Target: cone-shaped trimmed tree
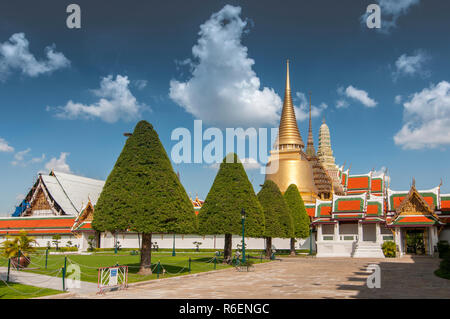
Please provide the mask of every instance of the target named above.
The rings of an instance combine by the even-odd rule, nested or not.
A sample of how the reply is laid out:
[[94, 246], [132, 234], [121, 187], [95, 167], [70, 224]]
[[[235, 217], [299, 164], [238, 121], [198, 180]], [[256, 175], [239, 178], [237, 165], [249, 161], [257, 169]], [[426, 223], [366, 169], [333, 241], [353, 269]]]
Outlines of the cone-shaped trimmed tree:
[[276, 237], [279, 238], [291, 238], [293, 235], [293, 231], [292, 218], [288, 207], [281, 192], [276, 184], [270, 180], [266, 180], [257, 196], [260, 203], [263, 208], [266, 224], [265, 232], [266, 242], [266, 257], [270, 259], [272, 247], [272, 238]]
[[241, 216], [241, 210], [245, 209], [246, 214], [245, 225], [245, 235], [249, 237], [260, 237], [264, 235], [265, 222], [262, 208], [255, 194], [253, 187], [249, 180], [242, 164], [237, 155], [233, 153], [229, 153], [224, 159], [216, 176], [212, 186], [198, 215], [199, 223], [199, 230], [200, 234], [225, 234], [224, 261], [231, 257], [232, 249], [232, 234], [240, 235], [242, 231]]
[[296, 185], [292, 183], [288, 188], [284, 194], [284, 198], [289, 209], [291, 213], [293, 223], [294, 233], [290, 243], [291, 255], [295, 255], [295, 238], [307, 238], [309, 235], [309, 226], [310, 222], [309, 217], [306, 211], [305, 205]]
[[96, 205], [94, 215], [93, 228], [99, 231], [109, 231], [113, 232], [131, 230], [142, 234], [140, 273], [144, 274], [151, 273], [151, 234], [156, 232], [190, 234], [196, 232], [196, 218], [192, 204], [185, 190], [173, 170], [168, 156], [151, 124], [145, 121], [140, 121], [136, 126], [132, 135], [128, 138], [122, 151], [113, 169], [109, 175]]

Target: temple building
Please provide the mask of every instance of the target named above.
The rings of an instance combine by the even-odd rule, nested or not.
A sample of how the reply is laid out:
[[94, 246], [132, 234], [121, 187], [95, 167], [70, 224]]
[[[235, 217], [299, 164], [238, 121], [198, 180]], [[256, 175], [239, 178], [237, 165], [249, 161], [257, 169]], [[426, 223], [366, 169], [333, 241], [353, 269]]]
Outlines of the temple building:
[[319, 143], [316, 155], [314, 146], [311, 121], [311, 94], [310, 98], [309, 128], [306, 152], [302, 152], [304, 145], [297, 125], [291, 99], [288, 62], [287, 69], [285, 95], [279, 130], [279, 138], [272, 151], [268, 167], [279, 167], [278, 171], [272, 170], [265, 178], [275, 181], [283, 193], [292, 182], [297, 185], [304, 200], [307, 211], [311, 219], [311, 224], [315, 231], [315, 240], [318, 257], [384, 257], [381, 247], [384, 241], [395, 241], [399, 255], [416, 254], [432, 255], [436, 252], [438, 240], [450, 240], [450, 195], [439, 192], [441, 185], [429, 190], [417, 190], [414, 182], [408, 191], [395, 191], [389, 188], [389, 176], [385, 173], [376, 173], [372, 171], [364, 174], [349, 175], [350, 169], [344, 170], [344, 166], [336, 165], [331, 145], [330, 131], [324, 119], [319, 131]]
[[[395, 242], [399, 255], [410, 254], [435, 255], [439, 240], [450, 241], [450, 194], [441, 194], [442, 183], [431, 189], [420, 190], [413, 179], [409, 189], [397, 191], [390, 188], [390, 178], [387, 173], [371, 171], [363, 174], [350, 174], [350, 168], [345, 169], [345, 165], [338, 166], [333, 154], [330, 130], [324, 119], [319, 129], [317, 153], [314, 144], [311, 116], [311, 92], [309, 96], [309, 124], [306, 148], [299, 130], [292, 101], [288, 61], [286, 71], [286, 87], [277, 140], [271, 150], [265, 178], [275, 182], [283, 193], [292, 184], [297, 185], [311, 221], [314, 236], [297, 240], [297, 249], [315, 249], [318, 257], [384, 257], [381, 247], [386, 240]], [[53, 171], [46, 175], [40, 174], [21, 203], [10, 217], [0, 218], [0, 243], [9, 235], [18, 234], [22, 229], [34, 236], [41, 247], [53, 246], [53, 235], [61, 235], [60, 246], [76, 246], [84, 252], [91, 245], [98, 248], [112, 248], [118, 245], [124, 248], [139, 248], [141, 244], [140, 234], [130, 231], [112, 233], [95, 231], [91, 224], [95, 214], [95, 206], [105, 182], [76, 175]], [[153, 241], [161, 248], [171, 248], [176, 244], [177, 248], [196, 249], [192, 242], [202, 242], [202, 248], [221, 249], [224, 244], [224, 236], [218, 235], [199, 236], [195, 235], [154, 234]], [[245, 238], [248, 249], [265, 249], [264, 238]], [[274, 249], [290, 249], [290, 239], [273, 238]], [[204, 203], [197, 196], [192, 202], [196, 215]], [[233, 248], [241, 243], [241, 236], [233, 236]]]

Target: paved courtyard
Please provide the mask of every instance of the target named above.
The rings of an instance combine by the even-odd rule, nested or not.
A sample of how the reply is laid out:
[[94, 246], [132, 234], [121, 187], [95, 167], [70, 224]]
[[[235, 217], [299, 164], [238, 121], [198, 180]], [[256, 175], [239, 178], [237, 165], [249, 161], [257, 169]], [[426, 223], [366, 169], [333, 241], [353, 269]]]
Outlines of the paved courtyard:
[[[173, 298], [177, 299], [202, 298], [351, 298], [450, 298], [450, 280], [442, 279], [434, 275], [433, 271], [438, 268], [439, 259], [426, 257], [405, 257], [393, 259], [381, 259], [323, 258], [300, 257], [298, 258], [285, 258], [280, 261], [257, 265], [253, 272], [238, 272], [233, 269], [229, 269], [189, 276], [162, 279], [144, 283], [132, 284], [127, 290], [110, 292], [103, 295], [97, 295], [92, 293], [78, 296], [84, 298]], [[381, 269], [381, 288], [368, 289], [366, 285], [366, 280], [369, 274], [366, 267], [370, 264], [378, 264]]]

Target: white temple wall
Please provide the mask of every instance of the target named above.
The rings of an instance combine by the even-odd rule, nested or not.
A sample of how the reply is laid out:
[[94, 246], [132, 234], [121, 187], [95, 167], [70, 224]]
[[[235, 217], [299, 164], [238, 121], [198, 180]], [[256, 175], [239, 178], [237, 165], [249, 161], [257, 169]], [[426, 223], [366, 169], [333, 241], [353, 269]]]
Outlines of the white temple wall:
[[[52, 238], [53, 234], [45, 235], [38, 235], [34, 236], [31, 234], [30, 236], [34, 238], [37, 242], [36, 246], [39, 247], [47, 247], [48, 243], [49, 241], [51, 246], [53, 249], [55, 246]], [[79, 242], [79, 238], [78, 240], [74, 235], [70, 234], [61, 234], [61, 240], [60, 238], [58, 247], [67, 247], [67, 241], [71, 241], [72, 245], [70, 246], [75, 246], [80, 243]], [[0, 243], [1, 243], [7, 239], [5, 235], [1, 235], [0, 238]]]
[[[208, 235], [204, 236], [194, 235], [176, 235], [175, 240], [175, 249], [197, 249], [193, 242], [201, 242], [200, 249], [213, 249], [222, 250], [224, 246], [224, 235]], [[116, 236], [121, 248], [134, 248], [138, 249], [140, 247], [139, 238], [136, 233], [123, 233]], [[157, 244], [160, 249], [169, 249], [173, 248], [173, 234], [154, 234], [152, 237], [152, 242]], [[246, 249], [265, 249], [265, 238], [249, 238], [245, 237]], [[110, 232], [101, 234], [100, 248], [114, 248], [114, 237]], [[272, 238], [272, 244], [275, 249], [290, 249], [290, 239], [276, 238]], [[309, 249], [310, 245], [309, 237], [306, 239], [297, 239], [296, 245], [296, 249]], [[235, 234], [232, 238], [232, 248], [236, 249], [238, 244], [241, 244], [242, 237]], [[313, 238], [313, 250], [315, 242]]]
[[446, 227], [440, 232], [439, 236], [439, 240], [445, 241], [445, 240], [449, 242], [450, 244], [450, 227], [448, 226]]

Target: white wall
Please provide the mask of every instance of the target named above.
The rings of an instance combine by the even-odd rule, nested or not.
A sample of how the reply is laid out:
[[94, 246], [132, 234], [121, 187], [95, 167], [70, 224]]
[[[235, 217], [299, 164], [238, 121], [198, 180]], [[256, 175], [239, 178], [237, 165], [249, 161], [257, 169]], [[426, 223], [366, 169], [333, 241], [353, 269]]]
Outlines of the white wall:
[[439, 240], [447, 240], [450, 244], [450, 227], [448, 226], [446, 227], [440, 232], [439, 236]]
[[[209, 235], [205, 236], [193, 235], [175, 235], [175, 245], [176, 249], [197, 249], [193, 242], [201, 242], [200, 249], [212, 249], [223, 250], [224, 246], [224, 235]], [[123, 233], [116, 236], [121, 248], [139, 248], [140, 246], [138, 236], [136, 233]], [[157, 244], [160, 248], [168, 249], [173, 248], [173, 234], [154, 234], [152, 237], [152, 242]], [[246, 248], [249, 249], [265, 249], [265, 238], [245, 238]], [[107, 233], [102, 233], [100, 243], [101, 248], [114, 248], [114, 236], [109, 232]], [[290, 249], [290, 239], [275, 238], [271, 241], [275, 249]], [[309, 238], [305, 239], [298, 239], [296, 243], [296, 249], [309, 249]], [[236, 249], [238, 244], [241, 244], [242, 237], [237, 235], [232, 237], [232, 248]], [[313, 239], [313, 250], [315, 243]]]
[[[37, 242], [37, 247], [47, 247], [47, 242], [50, 242], [51, 247], [54, 248], [55, 246], [52, 238], [53, 234], [43, 235], [38, 235], [34, 236], [31, 234], [30, 236], [35, 238]], [[59, 247], [66, 247], [68, 241], [72, 241], [72, 246], [76, 245], [80, 243], [79, 239], [75, 238], [76, 237], [71, 234], [62, 234], [60, 239], [59, 242]], [[6, 240], [6, 236], [2, 235], [1, 237], [0, 235], [0, 243]]]

